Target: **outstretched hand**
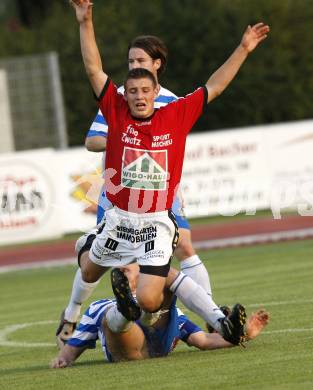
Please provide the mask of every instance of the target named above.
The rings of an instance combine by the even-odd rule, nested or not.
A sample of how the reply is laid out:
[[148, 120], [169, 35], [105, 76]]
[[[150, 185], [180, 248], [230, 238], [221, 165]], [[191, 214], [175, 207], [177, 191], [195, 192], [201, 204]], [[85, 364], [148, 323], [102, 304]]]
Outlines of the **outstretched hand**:
[[261, 42], [265, 39], [270, 30], [269, 26], [261, 22], [256, 24], [252, 26], [249, 25], [243, 35], [241, 43], [241, 46], [249, 53], [255, 49], [258, 45]]
[[264, 327], [268, 324], [269, 320], [269, 314], [265, 309], [261, 309], [256, 312], [257, 313], [252, 313], [252, 314], [248, 319], [246, 325], [246, 334], [247, 340], [251, 340], [255, 338], [260, 334]]
[[65, 359], [61, 357], [56, 357], [58, 358], [53, 359], [50, 364], [50, 368], [65, 368], [69, 366], [70, 364]]
[[89, 0], [69, 0], [70, 4], [72, 5], [76, 12], [76, 17], [78, 22], [81, 23], [85, 21], [90, 20], [92, 17], [92, 9], [93, 3]]

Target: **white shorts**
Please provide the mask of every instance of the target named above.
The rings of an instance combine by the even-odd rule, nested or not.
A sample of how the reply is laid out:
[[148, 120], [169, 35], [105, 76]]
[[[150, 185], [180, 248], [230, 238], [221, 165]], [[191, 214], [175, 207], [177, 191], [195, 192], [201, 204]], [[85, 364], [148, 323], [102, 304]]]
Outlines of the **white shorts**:
[[178, 237], [177, 226], [173, 214], [169, 211], [142, 214], [132, 213], [114, 207], [106, 212], [106, 220], [104, 228], [96, 237], [93, 242], [89, 253], [89, 257], [92, 262], [104, 267], [119, 267], [136, 261], [140, 266], [163, 266], [168, 264], [171, 258], [177, 243]]

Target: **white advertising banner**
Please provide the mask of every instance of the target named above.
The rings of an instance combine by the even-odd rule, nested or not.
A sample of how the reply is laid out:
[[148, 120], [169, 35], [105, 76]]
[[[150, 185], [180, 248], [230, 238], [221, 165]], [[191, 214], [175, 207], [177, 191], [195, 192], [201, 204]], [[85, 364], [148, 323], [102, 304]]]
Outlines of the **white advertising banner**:
[[[197, 217], [211, 215], [234, 215], [240, 213], [253, 214], [260, 209], [271, 209], [275, 219], [280, 217], [282, 208], [291, 208], [297, 210], [300, 215], [313, 215], [313, 120], [275, 125], [196, 134], [188, 136], [181, 189], [184, 198], [186, 215], [190, 217]], [[90, 153], [83, 147], [60, 151], [47, 149], [1, 155], [0, 160], [0, 245], [57, 237], [66, 233], [86, 231], [95, 226], [98, 199], [103, 184], [102, 171], [102, 153]]]
[[301, 121], [268, 126], [263, 126], [190, 135], [187, 141], [186, 150], [181, 188], [185, 202], [185, 214], [190, 217], [212, 215], [234, 215], [240, 212], [253, 215], [257, 209], [271, 209], [275, 218], [279, 218], [281, 209], [292, 208], [298, 210], [301, 215], [313, 215], [313, 160], [312, 156], [313, 144], [313, 121]]
[[62, 215], [62, 227], [64, 232], [67, 233], [80, 231], [84, 232], [92, 228], [96, 225], [96, 213], [99, 195], [103, 184], [102, 173], [102, 153], [96, 153], [88, 152], [84, 147], [55, 152], [56, 161], [62, 172], [58, 185], [62, 192], [62, 199], [58, 207]]
[[264, 136], [270, 170], [271, 184], [269, 196], [269, 207], [272, 211], [275, 218], [279, 218], [281, 208], [291, 208], [296, 210], [301, 215], [313, 215], [313, 159], [312, 155], [313, 147], [313, 121], [300, 121], [290, 123], [268, 126], [264, 127]]
[[60, 202], [59, 198], [60, 194], [55, 179], [58, 175], [54, 165], [54, 150], [41, 150], [39, 151], [34, 151], [3, 155], [0, 156], [0, 245], [4, 245], [19, 242], [33, 241], [48, 238], [55, 238], [60, 237], [63, 233], [63, 228], [60, 222], [60, 216], [55, 206]]
[[185, 201], [185, 209], [187, 216], [224, 215], [234, 215], [241, 212], [254, 213], [256, 209], [266, 208], [268, 204], [268, 192], [270, 183], [268, 162], [265, 156], [267, 152], [262, 130], [248, 128], [244, 130], [234, 130], [197, 134], [189, 136], [187, 141], [181, 190]]

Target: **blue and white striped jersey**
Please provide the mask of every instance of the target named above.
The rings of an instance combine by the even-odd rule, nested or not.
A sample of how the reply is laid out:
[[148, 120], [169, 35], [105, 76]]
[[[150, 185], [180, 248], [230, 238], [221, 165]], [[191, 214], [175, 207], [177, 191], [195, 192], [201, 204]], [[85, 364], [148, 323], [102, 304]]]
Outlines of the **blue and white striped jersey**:
[[68, 344], [75, 347], [83, 347], [92, 349], [96, 347], [96, 342], [99, 338], [106, 359], [111, 360], [109, 355], [107, 355], [107, 351], [106, 347], [105, 338], [101, 324], [105, 310], [111, 306], [115, 304], [115, 300], [105, 299], [92, 302], [83, 315], [80, 322]]
[[[102, 136], [107, 138], [108, 132], [108, 128], [107, 123], [105, 119], [100, 110], [98, 110], [97, 114], [87, 134], [87, 137]], [[166, 88], [161, 87], [159, 94], [155, 100], [154, 104], [154, 108], [159, 108], [164, 106], [178, 99], [178, 97]], [[124, 87], [122, 86], [118, 88], [118, 93], [124, 94]]]
[[[199, 327], [191, 322], [175, 304], [176, 298], [170, 309], [170, 314], [167, 326], [163, 329], [154, 330], [154, 328], [142, 326], [139, 320], [137, 323], [142, 329], [146, 337], [149, 351], [151, 357], [160, 356], [164, 356], [171, 352], [179, 340], [186, 341], [190, 334], [202, 331]], [[109, 307], [116, 304], [116, 300], [104, 299], [93, 302], [84, 313], [81, 320], [72, 337], [68, 342], [69, 345], [76, 347], [95, 348], [97, 339], [99, 339], [106, 360], [112, 361], [111, 354], [107, 347], [104, 333], [101, 325], [104, 314]]]

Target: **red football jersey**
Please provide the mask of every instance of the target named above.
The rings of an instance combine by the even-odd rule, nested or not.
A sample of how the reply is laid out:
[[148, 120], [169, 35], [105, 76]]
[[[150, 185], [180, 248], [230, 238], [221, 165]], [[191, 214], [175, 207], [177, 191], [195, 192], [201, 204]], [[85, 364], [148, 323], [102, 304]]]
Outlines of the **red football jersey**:
[[137, 119], [132, 117], [127, 103], [121, 94], [117, 93], [117, 88], [109, 78], [99, 99], [99, 106], [108, 123], [109, 131], [108, 135], [105, 168], [105, 184], [107, 198], [115, 205], [124, 210], [139, 213], [162, 211], [169, 209], [172, 205], [174, 196], [181, 178], [186, 138], [190, 130], [202, 113], [207, 101], [207, 91], [205, 87], [199, 88], [192, 93], [155, 111], [151, 117], [143, 119]]

